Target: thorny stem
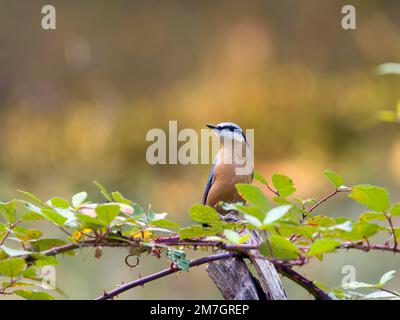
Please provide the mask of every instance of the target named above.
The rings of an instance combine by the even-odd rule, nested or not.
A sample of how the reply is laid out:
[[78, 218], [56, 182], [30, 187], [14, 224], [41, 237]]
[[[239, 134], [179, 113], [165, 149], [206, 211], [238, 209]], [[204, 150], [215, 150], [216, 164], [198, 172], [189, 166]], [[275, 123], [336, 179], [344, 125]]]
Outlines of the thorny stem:
[[273, 193], [277, 196], [279, 197], [280, 196], [279, 192], [271, 187], [267, 184], [266, 183], [267, 188]]
[[285, 276], [299, 285], [309, 292], [312, 296], [313, 295], [316, 300], [332, 300], [328, 293], [327, 293], [317, 286], [316, 286], [314, 282], [308, 279], [303, 275], [302, 275], [294, 270], [290, 267], [286, 266], [276, 266], [278, 272]]
[[10, 234], [13, 228], [18, 225], [21, 221], [22, 220], [17, 220], [16, 222], [10, 225], [7, 231], [3, 237], [0, 242], [0, 246], [3, 245], [6, 240]]
[[391, 235], [393, 236], [394, 248], [395, 249], [397, 248], [398, 244], [396, 235], [391, 216], [385, 212], [384, 214], [389, 224], [391, 231]]
[[[182, 270], [178, 268], [169, 268], [159, 272], [122, 285], [115, 289], [109, 292], [104, 292], [104, 294], [95, 300], [107, 300], [112, 298], [128, 290], [138, 286], [142, 286], [147, 283], [166, 276]], [[197, 266], [215, 261], [220, 260], [228, 259], [233, 257], [237, 254], [230, 252], [226, 253], [221, 253], [206, 257], [195, 260], [191, 262], [189, 267]]]
[[335, 191], [328, 195], [323, 198], [319, 201], [313, 206], [308, 210], [308, 213], [310, 213], [312, 212], [322, 204], [328, 200], [333, 197], [337, 194], [343, 192], [348, 192], [351, 190], [349, 189], [342, 189], [337, 188]]

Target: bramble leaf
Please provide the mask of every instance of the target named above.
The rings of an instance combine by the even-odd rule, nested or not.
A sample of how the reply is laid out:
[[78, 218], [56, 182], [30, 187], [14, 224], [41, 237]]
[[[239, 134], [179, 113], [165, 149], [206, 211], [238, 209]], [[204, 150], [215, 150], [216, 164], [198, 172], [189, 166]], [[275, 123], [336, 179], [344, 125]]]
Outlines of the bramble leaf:
[[192, 220], [199, 223], [210, 224], [221, 221], [219, 214], [212, 208], [213, 207], [196, 204], [191, 207], [189, 211], [190, 216]]
[[307, 253], [308, 256], [320, 255], [326, 253], [330, 252], [335, 251], [336, 247], [339, 246], [341, 242], [336, 240], [323, 238], [322, 239], [318, 239], [311, 245], [309, 250]]
[[375, 211], [384, 212], [388, 210], [390, 206], [389, 196], [387, 190], [383, 188], [370, 185], [357, 185], [352, 188], [349, 197]]
[[85, 191], [81, 191], [83, 192], [75, 193], [77, 194], [73, 195], [72, 200], [73, 207], [75, 208], [79, 206], [84, 202], [88, 195], [87, 194]]
[[271, 224], [275, 222], [280, 219], [288, 213], [292, 206], [290, 205], [281, 205], [283, 206], [279, 206], [275, 207], [268, 212], [263, 222], [264, 225]]
[[338, 188], [344, 184], [344, 180], [342, 176], [335, 172], [330, 170], [327, 170], [323, 172], [324, 176], [328, 178], [330, 182], [334, 185], [335, 188]]
[[109, 225], [116, 217], [119, 214], [120, 210], [120, 206], [115, 204], [100, 204], [95, 208], [95, 212], [96, 212], [98, 218], [106, 224]]
[[291, 178], [282, 174], [275, 174], [272, 176], [272, 180], [273, 184], [280, 196], [285, 198], [289, 196], [296, 191], [296, 189]]
[[28, 290], [14, 290], [13, 293], [27, 300], [54, 300], [54, 297], [44, 292], [39, 292]]
[[105, 198], [107, 200], [110, 202], [114, 201], [113, 200], [111, 196], [108, 192], [103, 186], [103, 185], [96, 181], [93, 181], [93, 183], [97, 186], [101, 193]]
[[270, 205], [268, 200], [263, 193], [259, 188], [253, 185], [249, 184], [236, 184], [236, 188], [239, 194], [247, 201], [257, 207], [261, 210], [263, 211], [267, 211], [270, 209]]
[[386, 284], [389, 281], [393, 278], [395, 273], [396, 273], [396, 270], [392, 270], [388, 272], [383, 275], [380, 279], [379, 284], [382, 285]]
[[21, 274], [24, 269], [26, 264], [24, 259], [20, 258], [8, 258], [10, 259], [1, 260], [0, 263], [0, 273], [1, 275], [13, 278]]
[[[262, 255], [267, 257], [271, 257], [279, 259], [293, 259], [298, 258], [301, 252], [299, 248], [290, 241], [278, 235], [270, 235], [267, 240], [260, 245], [259, 250]], [[272, 249], [272, 254], [271, 252]]]
[[4, 218], [8, 223], [14, 223], [16, 218], [15, 211], [16, 204], [17, 200], [13, 200], [7, 203], [0, 202], [0, 212]]

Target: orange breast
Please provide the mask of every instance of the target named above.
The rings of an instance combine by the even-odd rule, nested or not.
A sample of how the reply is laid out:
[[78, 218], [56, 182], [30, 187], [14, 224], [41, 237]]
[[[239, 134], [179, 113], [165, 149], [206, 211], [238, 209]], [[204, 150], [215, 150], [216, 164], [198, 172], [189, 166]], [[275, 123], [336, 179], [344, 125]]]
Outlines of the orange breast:
[[218, 205], [220, 201], [231, 203], [238, 202], [243, 200], [238, 193], [235, 187], [237, 183], [252, 183], [252, 174], [248, 175], [239, 175], [235, 172], [237, 167], [233, 164], [224, 164], [217, 162], [214, 171], [214, 181], [208, 195], [207, 199], [206, 204], [215, 208], [218, 212], [222, 214], [228, 213]]

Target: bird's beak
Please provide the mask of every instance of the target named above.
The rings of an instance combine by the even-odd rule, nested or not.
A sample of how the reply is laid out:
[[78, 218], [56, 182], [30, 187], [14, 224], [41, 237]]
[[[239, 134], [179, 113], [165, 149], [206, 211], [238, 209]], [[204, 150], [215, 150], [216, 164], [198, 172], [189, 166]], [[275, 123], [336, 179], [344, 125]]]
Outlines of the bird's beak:
[[213, 129], [217, 129], [217, 127], [213, 125], [207, 124], [206, 126], [209, 128], [213, 130]]

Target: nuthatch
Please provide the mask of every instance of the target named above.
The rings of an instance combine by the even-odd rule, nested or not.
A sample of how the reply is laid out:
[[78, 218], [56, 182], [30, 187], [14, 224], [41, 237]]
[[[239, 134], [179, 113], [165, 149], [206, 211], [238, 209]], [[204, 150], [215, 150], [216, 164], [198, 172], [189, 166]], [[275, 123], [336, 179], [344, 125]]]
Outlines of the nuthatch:
[[220, 149], [211, 170], [203, 197], [203, 204], [208, 205], [216, 209], [220, 214], [224, 215], [229, 212], [221, 208], [220, 202], [231, 203], [242, 201], [241, 197], [238, 193], [235, 186], [238, 183], [251, 183], [253, 178], [253, 163], [252, 154], [244, 132], [239, 126], [233, 123], [221, 123], [215, 126], [213, 125], [207, 125], [207, 127], [213, 130], [220, 139]]

